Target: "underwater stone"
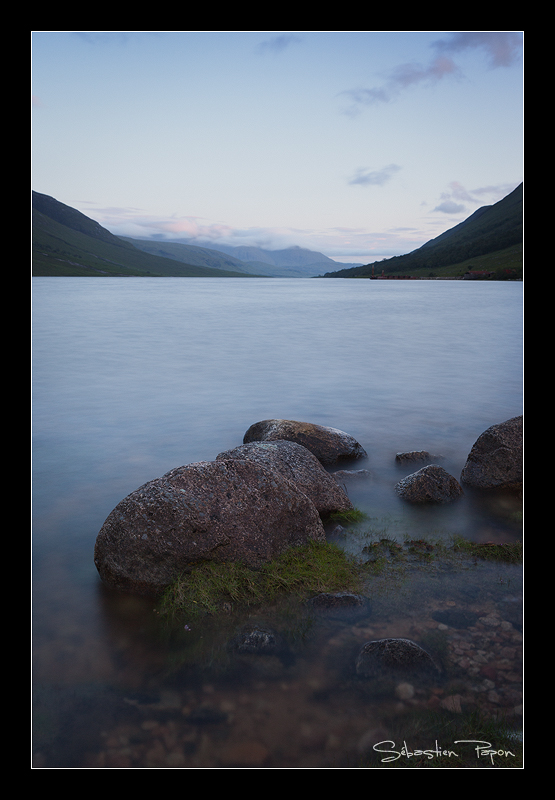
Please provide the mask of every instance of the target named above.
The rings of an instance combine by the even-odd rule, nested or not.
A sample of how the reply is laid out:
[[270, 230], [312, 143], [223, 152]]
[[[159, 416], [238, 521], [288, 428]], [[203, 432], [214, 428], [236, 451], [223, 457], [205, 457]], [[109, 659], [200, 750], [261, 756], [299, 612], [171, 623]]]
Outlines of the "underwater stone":
[[386, 638], [366, 643], [359, 652], [356, 662], [356, 671], [359, 676], [368, 678], [375, 677], [393, 672], [398, 673], [433, 673], [438, 672], [438, 668], [430, 655], [421, 647], [411, 640], [400, 638]]

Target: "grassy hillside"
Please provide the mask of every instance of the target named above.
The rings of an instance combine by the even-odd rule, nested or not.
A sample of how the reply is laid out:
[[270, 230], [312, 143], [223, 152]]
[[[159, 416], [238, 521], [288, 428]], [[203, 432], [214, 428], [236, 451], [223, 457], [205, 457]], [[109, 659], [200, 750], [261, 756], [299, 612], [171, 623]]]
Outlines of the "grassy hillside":
[[462, 276], [468, 270], [492, 270], [496, 279], [513, 278], [522, 278], [523, 206], [523, 188], [522, 184], [495, 205], [480, 208], [465, 221], [442, 234], [411, 253], [352, 269], [346, 269], [327, 274], [323, 277], [371, 277], [373, 267], [375, 275], [408, 275], [419, 277], [432, 277]]
[[140, 251], [130, 243], [115, 236], [98, 224], [76, 210], [57, 201], [49, 196], [33, 192], [32, 235], [32, 276], [96, 276], [191, 277], [251, 277], [245, 273], [186, 264]]

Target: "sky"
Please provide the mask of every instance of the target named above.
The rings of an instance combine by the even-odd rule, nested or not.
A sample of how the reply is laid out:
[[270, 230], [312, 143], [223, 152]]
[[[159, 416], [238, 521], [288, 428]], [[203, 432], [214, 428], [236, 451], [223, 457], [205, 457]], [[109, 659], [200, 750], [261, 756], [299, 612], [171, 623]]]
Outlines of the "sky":
[[298, 246], [317, 251], [341, 263], [367, 263], [412, 251], [467, 218], [478, 208], [500, 200], [523, 181], [523, 33], [519, 31], [35, 31], [31, 33], [32, 97], [32, 188], [82, 212], [116, 235], [187, 241], [201, 245], [252, 245], [272, 250]]

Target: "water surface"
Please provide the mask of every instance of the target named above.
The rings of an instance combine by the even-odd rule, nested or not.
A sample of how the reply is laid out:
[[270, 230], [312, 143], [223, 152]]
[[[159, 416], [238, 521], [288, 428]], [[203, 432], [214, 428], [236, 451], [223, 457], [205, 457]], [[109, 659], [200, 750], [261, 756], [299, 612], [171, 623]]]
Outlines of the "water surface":
[[[313, 626], [293, 668], [253, 675], [252, 669], [209, 671], [200, 639], [195, 669], [168, 684], [168, 664], [176, 646], [165, 641], [149, 602], [114, 596], [100, 585], [92, 559], [95, 537], [108, 513], [129, 491], [179, 465], [207, 459], [241, 443], [245, 430], [256, 421], [276, 417], [313, 422], [346, 430], [362, 443], [369, 458], [359, 465], [372, 473], [367, 481], [349, 484], [349, 494], [377, 530], [402, 543], [406, 537], [463, 535], [474, 541], [514, 541], [521, 537], [518, 507], [501, 497], [488, 504], [469, 493], [451, 507], [408, 509], [397, 497], [393, 486], [405, 473], [395, 465], [396, 452], [424, 449], [441, 457], [441, 464], [458, 479], [471, 445], [483, 430], [522, 412], [522, 284], [451, 281], [387, 282], [361, 280], [34, 278], [33, 283], [33, 523], [35, 733], [38, 766], [150, 766], [219, 768], [232, 762], [230, 742], [266, 739], [264, 767], [321, 766], [357, 760], [365, 732], [384, 723], [371, 700], [361, 715], [344, 711], [359, 704], [350, 694], [340, 714], [335, 705], [341, 693], [320, 692], [316, 702], [313, 687], [331, 683], [338, 677], [321, 666], [334, 640], [346, 636], [343, 654], [362, 637], [429, 624], [441, 604], [461, 602], [458, 570], [429, 574], [423, 586], [415, 579], [403, 589], [413, 598], [410, 613], [399, 599], [389, 622], [374, 619]], [[518, 603], [519, 569], [470, 565], [471, 574], [480, 576], [465, 603], [478, 602], [480, 612], [498, 613]], [[225, 722], [179, 728], [186, 710], [207, 705], [227, 716]], [[366, 542], [360, 531], [339, 539], [346, 548], [358, 553]], [[108, 747], [126, 723], [134, 733], [126, 748]], [[149, 723], [167, 728], [150, 737]], [[415, 615], [413, 592], [417, 592], [420, 611]], [[168, 745], [171, 729], [178, 744]], [[192, 647], [190, 638], [176, 650]]]

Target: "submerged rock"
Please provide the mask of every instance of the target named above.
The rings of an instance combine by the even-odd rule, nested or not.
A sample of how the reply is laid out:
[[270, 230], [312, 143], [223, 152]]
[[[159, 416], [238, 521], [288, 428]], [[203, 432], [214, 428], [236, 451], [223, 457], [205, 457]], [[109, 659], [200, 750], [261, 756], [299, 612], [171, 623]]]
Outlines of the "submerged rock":
[[434, 612], [431, 616], [435, 620], [450, 627], [461, 629], [467, 628], [475, 624], [478, 618], [478, 614], [471, 611], [451, 609], [447, 609], [447, 610]]
[[406, 501], [414, 503], [435, 503], [439, 504], [451, 502], [457, 499], [464, 493], [457, 480], [439, 465], [428, 465], [401, 480], [395, 487], [396, 492]]
[[400, 452], [396, 454], [395, 462], [401, 465], [406, 463], [426, 461], [426, 462], [431, 463], [435, 461], [440, 460], [443, 456], [431, 455], [428, 451], [422, 450], [416, 451]]
[[235, 459], [252, 461], [276, 472], [296, 485], [313, 502], [321, 517], [326, 517], [334, 513], [351, 510], [353, 506], [345, 491], [324, 468], [320, 462], [307, 448], [294, 442], [282, 440], [282, 441], [261, 442], [257, 441], [246, 444], [219, 454], [215, 460]]
[[432, 674], [438, 672], [438, 668], [431, 656], [421, 647], [411, 640], [402, 638], [387, 638], [378, 640], [367, 642], [360, 651], [356, 660], [356, 671], [359, 676], [367, 678], [379, 677], [393, 673]]
[[280, 419], [269, 419], [253, 424], [247, 431], [244, 436], [243, 442], [286, 440], [295, 442], [305, 447], [316, 456], [321, 463], [327, 466], [341, 461], [358, 459], [367, 457], [367, 453], [361, 445], [349, 434], [337, 429], [310, 423]]
[[461, 483], [472, 488], [483, 489], [496, 489], [513, 491], [517, 492], [522, 490], [523, 478], [523, 419], [522, 415], [492, 426], [482, 433], [475, 442], [469, 454], [461, 474]]
[[120, 590], [145, 595], [160, 593], [182, 573], [203, 562], [240, 561], [255, 568], [293, 547], [312, 541], [325, 541], [325, 533], [319, 514], [311, 500], [290, 481], [254, 462], [233, 460], [210, 461], [200, 462], [177, 468], [144, 485], [123, 499], [108, 516], [97, 537], [94, 554], [94, 561], [103, 583]]
[[[295, 661], [295, 655], [283, 637], [271, 628], [264, 625], [254, 623], [245, 625], [228, 643], [228, 649], [236, 653], [243, 662], [243, 669], [253, 668], [259, 676], [278, 677], [283, 673], [283, 669], [291, 666]], [[245, 663], [244, 658], [251, 659], [255, 655], [257, 661], [265, 663], [251, 664]]]
[[274, 655], [285, 648], [279, 636], [271, 629], [255, 625], [243, 628], [230, 642], [230, 648], [244, 654], [270, 654]]
[[323, 592], [311, 598], [307, 601], [307, 606], [320, 614], [335, 617], [348, 617], [366, 615], [370, 613], [370, 605], [367, 599], [363, 596], [350, 592]]
[[356, 480], [368, 479], [372, 477], [371, 471], [363, 469], [357, 470], [342, 470], [334, 471], [331, 475], [337, 482], [342, 483], [345, 481]]

